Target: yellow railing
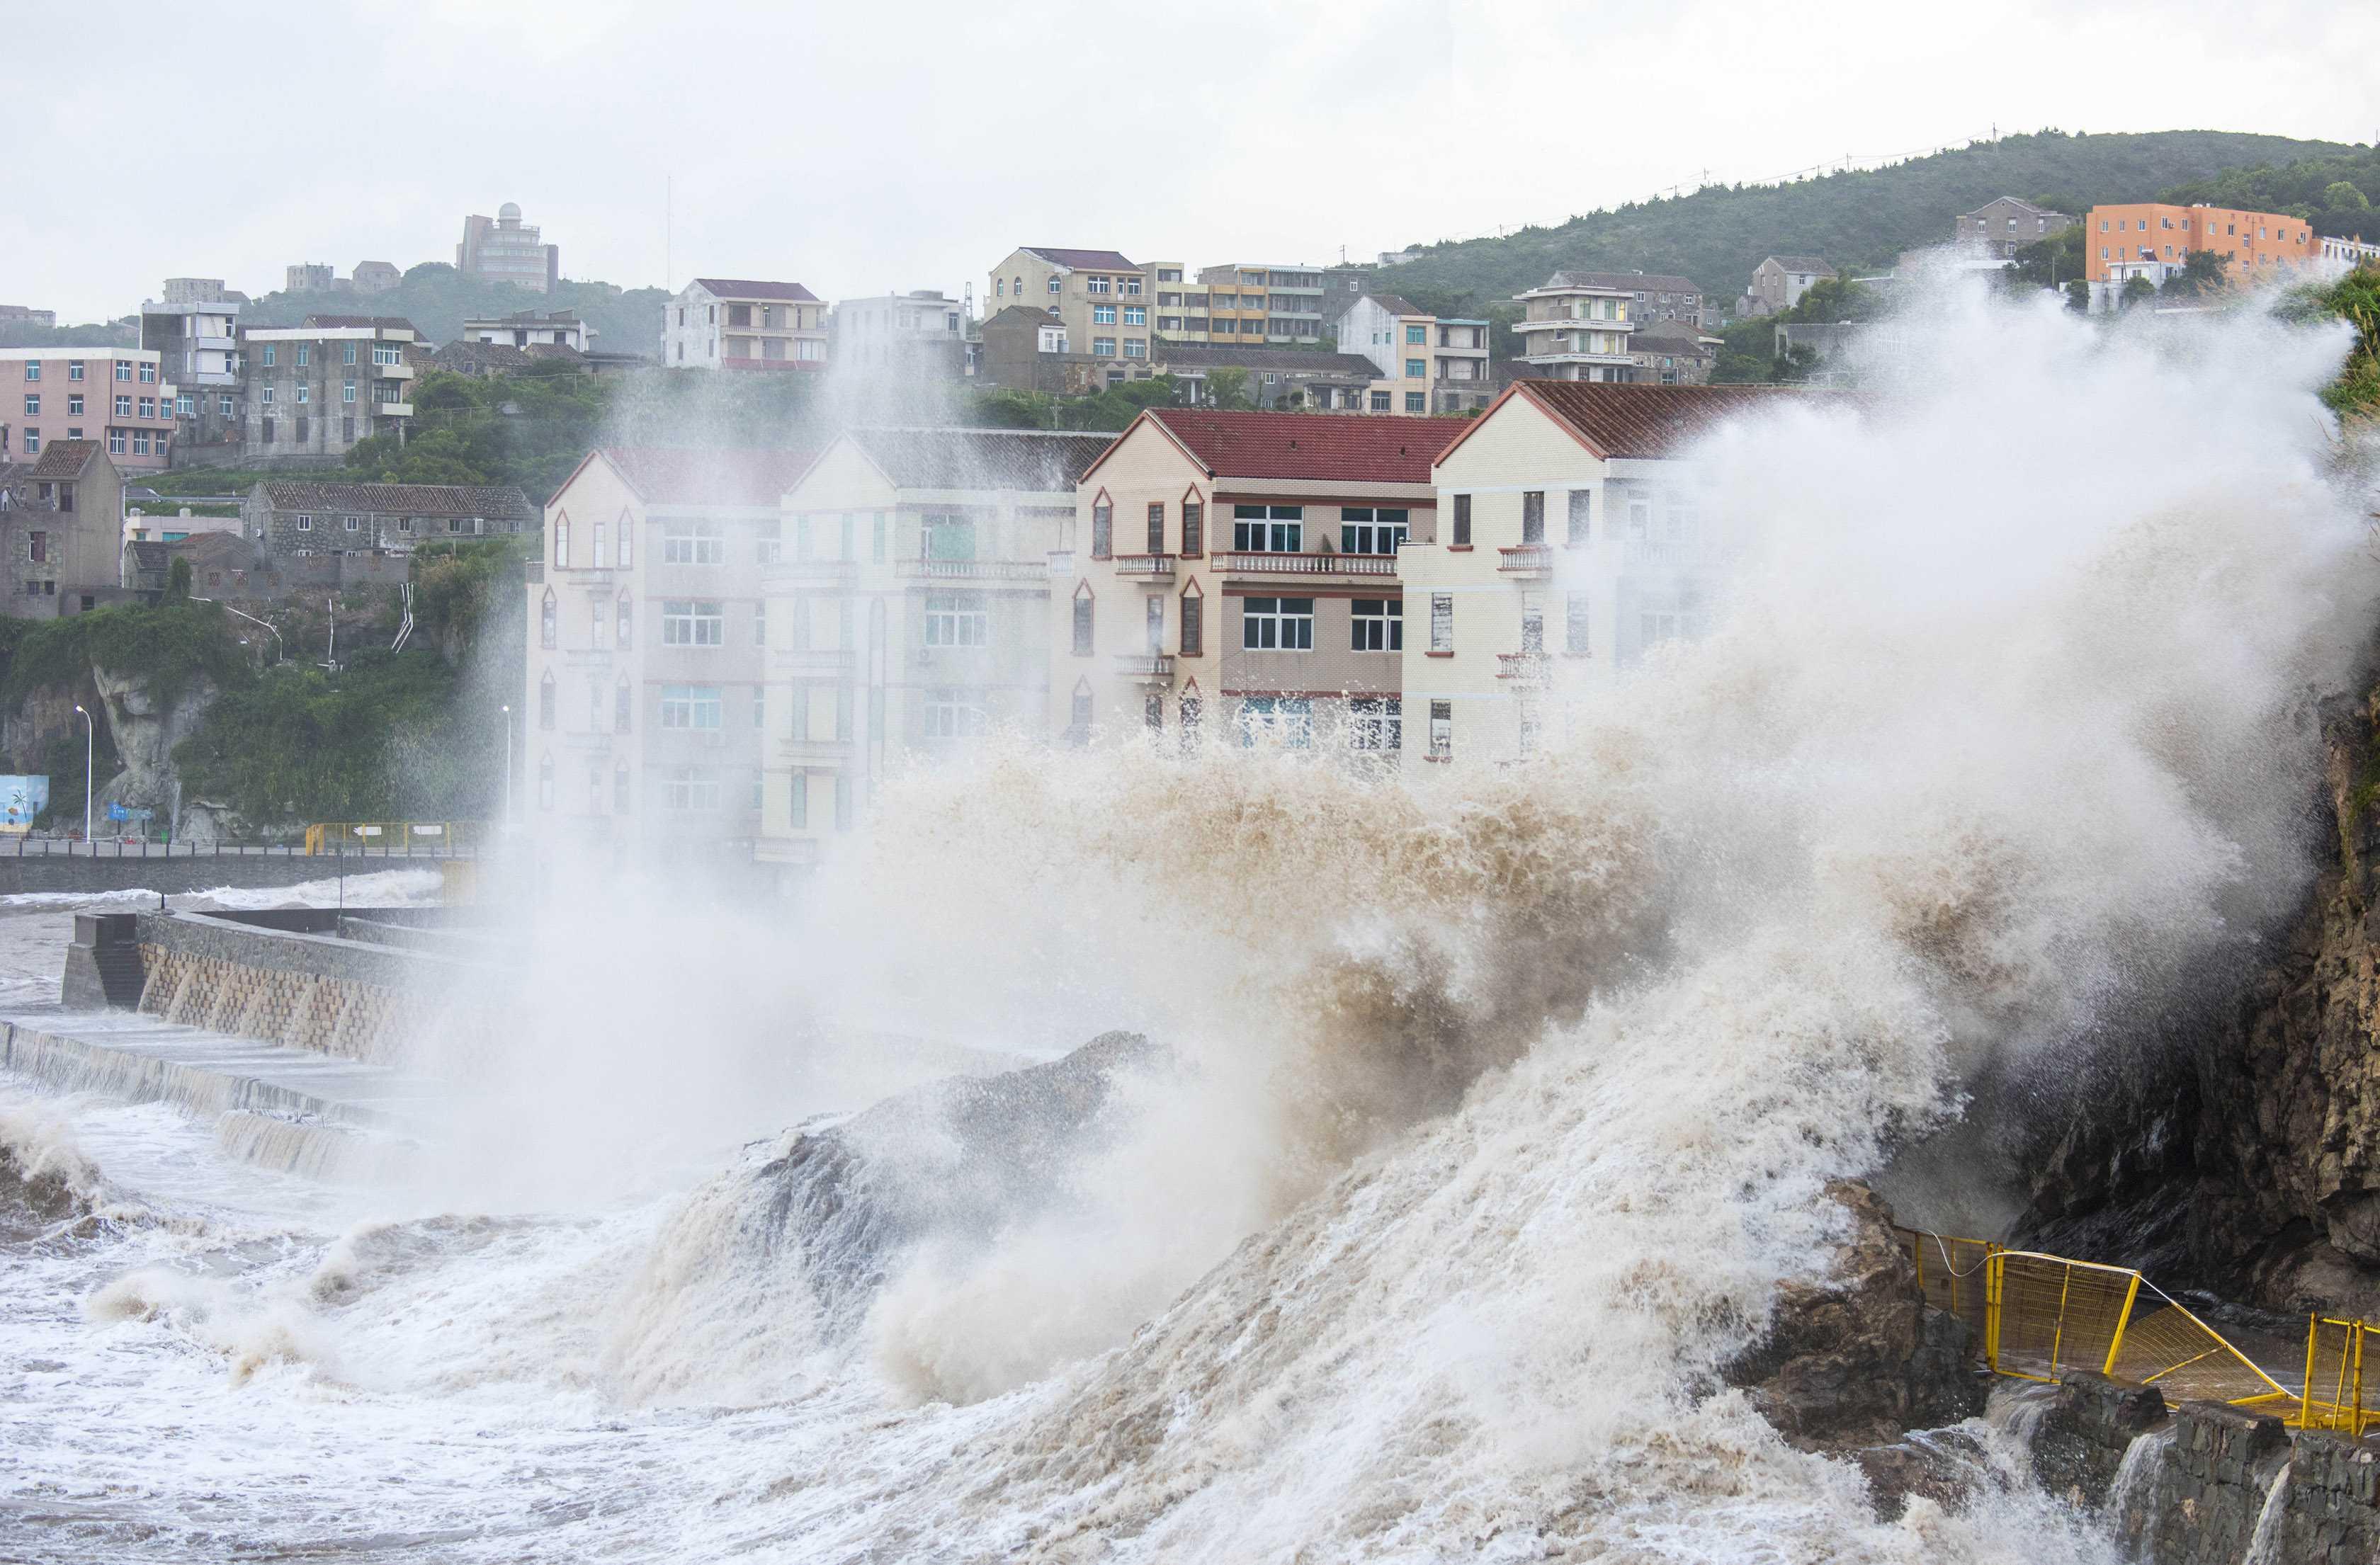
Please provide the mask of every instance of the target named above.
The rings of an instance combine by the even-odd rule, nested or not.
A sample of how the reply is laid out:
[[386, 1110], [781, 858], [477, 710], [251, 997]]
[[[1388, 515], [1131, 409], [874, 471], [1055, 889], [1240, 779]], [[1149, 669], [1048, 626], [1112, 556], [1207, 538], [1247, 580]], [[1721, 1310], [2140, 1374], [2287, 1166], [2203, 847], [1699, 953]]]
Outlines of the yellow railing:
[[477, 853], [483, 836], [483, 823], [473, 821], [422, 821], [316, 823], [306, 828], [304, 852], [310, 855], [333, 854], [342, 849], [396, 855], [433, 855]]
[[2001, 1247], [1986, 1242], [1897, 1230], [1910, 1248], [1928, 1303], [1960, 1316], [1975, 1330], [1985, 1362], [1995, 1374], [2052, 1383], [2070, 1371], [2087, 1370], [2135, 1384], [2157, 1386], [2170, 1401], [2208, 1400], [2287, 1413], [2294, 1422], [2360, 1430], [2373, 1424], [2362, 1385], [2362, 1323], [2316, 1321], [2309, 1333], [2307, 1381], [2306, 1400], [2281, 1384], [2201, 1318], [2166, 1295], [2136, 1269]]

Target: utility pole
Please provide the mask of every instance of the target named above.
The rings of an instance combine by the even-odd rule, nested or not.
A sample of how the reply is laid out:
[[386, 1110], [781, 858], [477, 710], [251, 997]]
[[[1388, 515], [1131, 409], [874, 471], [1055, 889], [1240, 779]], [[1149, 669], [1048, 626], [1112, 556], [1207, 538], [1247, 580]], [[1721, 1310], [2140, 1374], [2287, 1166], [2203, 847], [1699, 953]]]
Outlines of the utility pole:
[[92, 772], [95, 744], [95, 727], [91, 714], [79, 703], [73, 710], [85, 718], [87, 732], [86, 770], [86, 803], [83, 838], [87, 845], [91, 843], [91, 824]]
[[513, 816], [512, 780], [512, 735], [509, 716], [510, 709], [507, 703], [502, 709], [505, 750], [504, 775], [504, 825], [509, 829]]

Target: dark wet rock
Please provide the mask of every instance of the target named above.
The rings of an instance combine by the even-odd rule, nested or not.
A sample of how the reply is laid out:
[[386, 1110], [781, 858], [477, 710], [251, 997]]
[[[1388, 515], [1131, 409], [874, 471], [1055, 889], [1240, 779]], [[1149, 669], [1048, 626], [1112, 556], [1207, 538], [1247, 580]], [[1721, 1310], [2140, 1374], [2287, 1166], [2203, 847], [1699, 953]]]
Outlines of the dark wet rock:
[[1880, 1521], [1897, 1521], [1912, 1498], [1925, 1498], [1951, 1510], [1962, 1508], [1979, 1490], [1995, 1486], [1995, 1478], [1981, 1441], [1961, 1428], [1915, 1430], [1896, 1442], [1857, 1450], [1850, 1455], [1868, 1479], [1871, 1500]]

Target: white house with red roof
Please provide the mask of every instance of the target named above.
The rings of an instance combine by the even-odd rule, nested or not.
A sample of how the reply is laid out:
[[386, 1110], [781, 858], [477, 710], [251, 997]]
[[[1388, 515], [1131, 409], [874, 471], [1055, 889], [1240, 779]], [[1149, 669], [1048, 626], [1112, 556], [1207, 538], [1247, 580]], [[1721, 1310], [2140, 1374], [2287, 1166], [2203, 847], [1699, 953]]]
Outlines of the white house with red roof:
[[1236, 742], [1343, 746], [1358, 751], [1394, 751], [1401, 742], [1401, 665], [1405, 634], [1399, 550], [1409, 540], [1434, 540], [1438, 524], [1431, 460], [1465, 425], [1443, 419], [1219, 411], [1169, 407], [1146, 410], [1083, 475], [1062, 570], [1053, 571], [1050, 684], [1052, 729], [1071, 743], [1141, 729]]
[[1141, 265], [1112, 249], [1032, 246], [1017, 248], [994, 267], [987, 281], [987, 317], [1016, 304], [1045, 312], [1064, 325], [1071, 353], [1108, 360], [1103, 376], [1111, 384], [1150, 376], [1152, 330], [1150, 309], [1154, 303], [1153, 268]]
[[664, 306], [662, 346], [664, 366], [674, 369], [823, 371], [828, 362], [827, 304], [799, 283], [702, 277], [694, 279]]

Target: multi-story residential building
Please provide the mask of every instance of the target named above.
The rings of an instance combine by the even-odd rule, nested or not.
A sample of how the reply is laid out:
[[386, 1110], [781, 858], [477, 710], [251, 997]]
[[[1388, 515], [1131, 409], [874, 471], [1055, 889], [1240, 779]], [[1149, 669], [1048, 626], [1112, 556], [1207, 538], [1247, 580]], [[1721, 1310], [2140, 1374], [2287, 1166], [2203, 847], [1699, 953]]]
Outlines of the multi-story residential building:
[[640, 849], [674, 855], [708, 852], [748, 863], [760, 823], [768, 640], [760, 568], [781, 552], [782, 498], [810, 463], [813, 452], [602, 448], [589, 454], [547, 502], [541, 562], [527, 574], [528, 633], [524, 687], [530, 832], [541, 848]]
[[249, 301], [244, 293], [227, 288], [223, 278], [171, 277], [164, 281], [163, 302], [168, 306], [183, 306], [217, 303], [244, 304]]
[[48, 442], [90, 440], [101, 445], [115, 468], [129, 472], [159, 472], [168, 467], [176, 432], [177, 388], [158, 349], [100, 347], [0, 347], [0, 462], [38, 458]]
[[2317, 236], [2318, 265], [2325, 275], [2334, 275], [2360, 266], [2371, 265], [2380, 261], [2380, 242], [2366, 241], [2358, 237]]
[[2021, 199], [2004, 196], [1955, 219], [1954, 242], [1963, 247], [1978, 248], [1996, 260], [2010, 260], [2017, 250], [2044, 239], [2071, 224], [2076, 218]]
[[1159, 344], [1154, 371], [1176, 380], [1180, 401], [1190, 406], [1215, 405], [1220, 371], [1235, 372], [1254, 409], [1290, 411], [1390, 412], [1400, 405], [1399, 383], [1384, 376], [1371, 359], [1360, 354], [1283, 347]]
[[1333, 327], [1341, 352], [1361, 355], [1376, 366], [1379, 378], [1395, 382], [1387, 404], [1372, 403], [1371, 411], [1418, 414], [1476, 411], [1488, 406], [1494, 392], [1489, 347], [1489, 324], [1485, 319], [1441, 319], [1394, 294], [1368, 294], [1362, 296], [1337, 319]]
[[292, 555], [369, 551], [402, 552], [432, 540], [519, 534], [538, 528], [538, 513], [518, 487], [350, 483], [265, 479], [254, 485], [241, 504], [241, 529], [247, 537], [279, 554]]
[[1404, 642], [1400, 548], [1435, 536], [1437, 515], [1429, 462], [1459, 426], [1437, 419], [1158, 408], [1144, 412], [1085, 473], [1077, 490], [1074, 536], [1062, 574], [1053, 571], [1055, 634], [1050, 637], [1052, 731], [1082, 744], [1100, 730], [1215, 732], [1251, 742], [1268, 733], [1290, 744], [1341, 743], [1360, 750], [1395, 751], [1401, 732], [1399, 664]]
[[964, 377], [967, 368], [966, 320], [962, 304], [936, 290], [917, 290], [907, 293], [837, 301], [830, 319], [832, 360], [840, 367], [892, 370], [903, 375], [949, 379]]
[[1631, 379], [1636, 371], [1628, 339], [1634, 327], [1633, 287], [1586, 282], [1579, 273], [1557, 273], [1539, 287], [1514, 297], [1524, 314], [1511, 325], [1521, 345], [1516, 358], [1543, 379], [1618, 382]]
[[237, 444], [244, 426], [239, 415], [242, 372], [238, 329], [239, 302], [220, 299], [143, 304], [141, 310], [141, 346], [161, 354], [161, 375], [175, 382], [176, 447], [187, 458]]
[[1146, 270], [1153, 301], [1151, 334], [1154, 343], [1205, 343], [1208, 339], [1208, 297], [1183, 261], [1161, 261], [1147, 263]]
[[1724, 340], [1684, 319], [1661, 319], [1637, 328], [1631, 335], [1631, 355], [1635, 371], [1632, 379], [1645, 383], [1694, 385], [1706, 384]]
[[291, 263], [285, 268], [285, 292], [296, 293], [331, 291], [336, 285], [335, 270], [333, 265], [313, 263]]
[[55, 311], [19, 305], [0, 305], [0, 324], [55, 328], [56, 321]]
[[2115, 304], [2127, 282], [2137, 276], [2156, 286], [2183, 271], [2192, 251], [2209, 251], [2224, 259], [2226, 281], [2241, 286], [2322, 274], [2325, 270], [2323, 247], [2307, 222], [2290, 215], [2192, 205], [2151, 202], [2093, 206], [2085, 220], [2085, 273], [2095, 310]]
[[1685, 459], [1695, 441], [1723, 423], [1813, 393], [1765, 387], [1614, 384], [1520, 380], [1442, 450], [1433, 468], [1440, 523], [1435, 539], [1410, 541], [1398, 562], [1415, 625], [1403, 665], [1402, 710], [1415, 725], [1409, 746], [1434, 760], [1515, 760], [1551, 738], [1564, 701], [1665, 641], [1698, 634], [1723, 540], [1704, 513], [1695, 474]]
[[1700, 286], [1688, 278], [1674, 274], [1653, 274], [1639, 270], [1613, 272], [1570, 269], [1555, 273], [1547, 287], [1574, 285], [1590, 288], [1624, 290], [1631, 295], [1628, 315], [1642, 327], [1655, 321], [1682, 321], [1694, 326], [1712, 324], [1706, 317], [1706, 301]]
[[1737, 313], [1740, 318], [1750, 319], [1779, 312], [1796, 306], [1812, 285], [1837, 277], [1837, 272], [1818, 256], [1766, 256], [1754, 272], [1744, 297], [1739, 300]]
[[18, 464], [0, 459], [0, 613], [18, 617], [43, 617], [86, 611], [117, 596], [119, 533], [123, 489], [121, 478], [98, 440], [60, 438], [46, 442], [37, 455]]
[[477, 214], [466, 216], [463, 237], [455, 250], [455, 269], [468, 279], [508, 283], [540, 293], [551, 292], [559, 279], [558, 247], [542, 243], [540, 226], [523, 224], [517, 203], [503, 202], [494, 220]]
[[355, 292], [368, 294], [390, 291], [401, 285], [403, 278], [403, 272], [393, 263], [382, 261], [365, 261], [357, 263], [351, 275], [351, 285]]
[[1197, 278], [1208, 299], [1208, 343], [1318, 344], [1330, 330], [1323, 312], [1327, 294], [1323, 268], [1273, 263], [1245, 262], [1201, 269]]
[[[979, 384], [1052, 394], [1075, 395], [1104, 389], [1117, 362], [1111, 358], [1094, 358], [1075, 345], [1062, 320], [1045, 309], [1010, 304], [982, 322], [978, 330], [977, 372]], [[1154, 373], [1154, 366], [1143, 361], [1125, 372], [1127, 378], [1145, 378]]]
[[827, 306], [799, 283], [697, 277], [664, 306], [663, 361], [667, 368], [823, 371], [828, 358]]
[[388, 433], [402, 436], [413, 415], [409, 391], [416, 373], [407, 353], [419, 339], [410, 322], [400, 318], [310, 314], [297, 327], [246, 327], [241, 329], [242, 392], [237, 409], [243, 423], [242, 458], [335, 461], [361, 440]]
[[596, 334], [574, 310], [564, 310], [542, 313], [527, 310], [493, 317], [467, 319], [463, 323], [464, 338], [484, 344], [503, 344], [521, 348], [541, 345], [567, 346], [584, 354]]
[[786, 495], [774, 558], [760, 567], [766, 609], [753, 623], [768, 643], [761, 860], [792, 867], [814, 862], [822, 840], [852, 826], [882, 777], [905, 758], [951, 756], [995, 729], [1038, 734], [1047, 732], [1051, 560], [1073, 529], [1078, 479], [1113, 440], [1103, 433], [948, 429], [853, 429], [837, 437]]
[[990, 279], [990, 306], [994, 312], [1018, 303], [1053, 314], [1065, 328], [1072, 352], [1110, 362], [1102, 377], [1111, 383], [1123, 382], [1149, 362], [1153, 332], [1150, 271], [1113, 250], [1026, 246], [1012, 252], [999, 263]]

